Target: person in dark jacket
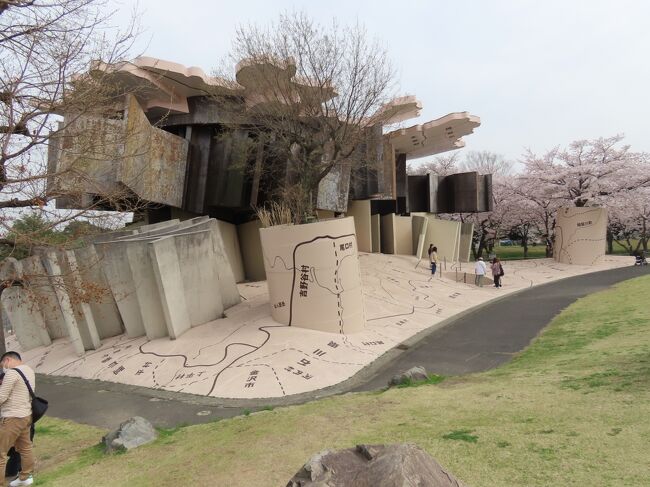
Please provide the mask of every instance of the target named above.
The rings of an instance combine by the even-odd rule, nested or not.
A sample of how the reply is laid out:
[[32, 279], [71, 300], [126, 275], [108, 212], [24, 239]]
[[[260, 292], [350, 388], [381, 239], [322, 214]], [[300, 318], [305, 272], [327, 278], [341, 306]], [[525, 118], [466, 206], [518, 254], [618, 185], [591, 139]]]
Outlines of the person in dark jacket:
[[492, 262], [491, 269], [495, 288], [498, 288], [502, 287], [501, 282], [501, 278], [504, 274], [502, 266], [499, 259], [495, 257]]

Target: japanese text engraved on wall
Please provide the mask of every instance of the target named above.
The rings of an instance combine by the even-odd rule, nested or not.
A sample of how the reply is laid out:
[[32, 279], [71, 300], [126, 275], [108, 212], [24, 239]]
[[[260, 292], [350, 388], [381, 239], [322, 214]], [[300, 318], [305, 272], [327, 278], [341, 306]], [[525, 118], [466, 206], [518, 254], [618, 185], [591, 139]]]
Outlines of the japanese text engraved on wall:
[[350, 333], [361, 330], [364, 324], [362, 296], [356, 237], [352, 218], [345, 218], [304, 225], [276, 227], [261, 230], [262, 242], [273, 318], [280, 323], [335, 333]]

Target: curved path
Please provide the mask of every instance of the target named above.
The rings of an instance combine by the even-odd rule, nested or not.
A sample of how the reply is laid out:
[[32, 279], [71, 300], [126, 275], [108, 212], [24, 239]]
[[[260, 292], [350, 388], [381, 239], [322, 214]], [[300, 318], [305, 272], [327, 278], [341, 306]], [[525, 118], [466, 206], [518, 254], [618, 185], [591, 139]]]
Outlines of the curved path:
[[38, 394], [50, 400], [50, 415], [110, 429], [133, 415], [144, 416], [158, 426], [170, 427], [175, 425], [200, 423], [241, 414], [247, 409], [252, 410], [260, 409], [269, 404], [293, 404], [337, 393], [372, 390], [384, 387], [393, 375], [417, 365], [423, 365], [428, 372], [444, 375], [456, 375], [487, 370], [509, 360], [511, 356], [525, 348], [530, 342], [558, 313], [580, 297], [605, 289], [618, 282], [647, 274], [650, 269], [631, 266], [572, 277], [527, 289], [490, 302], [426, 335], [411, 346], [401, 346], [387, 353], [384, 357], [341, 384], [327, 389], [295, 397], [290, 396], [279, 402], [262, 399], [255, 401], [240, 402], [175, 393], [119, 384], [70, 378], [39, 375], [37, 381]]

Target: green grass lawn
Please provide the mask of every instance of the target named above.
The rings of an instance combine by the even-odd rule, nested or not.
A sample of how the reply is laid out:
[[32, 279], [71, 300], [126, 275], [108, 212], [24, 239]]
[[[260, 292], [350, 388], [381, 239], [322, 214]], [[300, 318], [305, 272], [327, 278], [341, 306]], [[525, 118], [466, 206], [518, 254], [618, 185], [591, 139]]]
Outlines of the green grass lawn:
[[[523, 247], [515, 245], [513, 246], [507, 246], [503, 245], [494, 248], [494, 251], [501, 260], [519, 260], [523, 259], [524, 251]], [[545, 250], [545, 246], [541, 245], [528, 247], [528, 259], [546, 258]], [[616, 242], [613, 242], [613, 255], [629, 255], [629, 253], [626, 249]]]
[[650, 276], [624, 282], [609, 290], [583, 298], [560, 314], [530, 347], [507, 364], [489, 372], [448, 379], [440, 383], [370, 393], [348, 394], [316, 401], [304, 405], [281, 408], [208, 424], [167, 431], [154, 443], [121, 455], [105, 456], [93, 445], [102, 435], [97, 429], [48, 418], [37, 435], [38, 472], [36, 477], [39, 485], [66, 486], [175, 486], [179, 485], [232, 486], [283, 486], [312, 454], [325, 449], [346, 448], [361, 443], [416, 442], [469, 486], [538, 486], [561, 485], [591, 486], [650, 485], [650, 308], [647, 304]]

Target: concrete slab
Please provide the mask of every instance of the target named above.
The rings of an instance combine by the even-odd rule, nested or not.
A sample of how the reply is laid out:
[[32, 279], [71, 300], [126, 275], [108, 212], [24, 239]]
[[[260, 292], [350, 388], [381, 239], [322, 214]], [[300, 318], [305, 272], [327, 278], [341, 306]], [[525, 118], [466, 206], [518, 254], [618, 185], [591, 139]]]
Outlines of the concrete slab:
[[393, 213], [381, 216], [380, 224], [381, 252], [385, 254], [394, 254], [396, 246], [395, 227], [395, 216]]
[[331, 333], [344, 334], [361, 332], [365, 324], [358, 256], [356, 246], [354, 218], [348, 217], [300, 225], [280, 225], [260, 230], [271, 303], [271, 313], [275, 322], [295, 327], [302, 327]]
[[411, 215], [412, 226], [413, 248], [413, 254], [420, 257], [423, 255], [427, 229], [428, 223], [428, 219], [426, 216], [416, 215]]
[[460, 262], [467, 263], [470, 261], [471, 254], [474, 223], [461, 223], [461, 231], [459, 243], [459, 258]]
[[168, 330], [162, 308], [162, 304], [149, 251], [149, 243], [159, 237], [124, 240], [121, 244], [124, 248], [133, 283], [135, 303], [138, 309], [147, 338], [151, 340], [168, 336]]
[[395, 254], [402, 255], [413, 255], [413, 248], [412, 221], [410, 216], [403, 216], [395, 215], [394, 219], [395, 241]]
[[[223, 280], [222, 275], [223, 267], [214, 257], [214, 232], [210, 230], [174, 235], [166, 238], [172, 239], [175, 245], [175, 249], [180, 268], [180, 273], [191, 326], [198, 326], [222, 317], [226, 305], [223, 301], [220, 284]], [[241, 301], [236, 286], [234, 288], [237, 292], [237, 302]]]
[[142, 225], [133, 229], [134, 232], [140, 234], [138, 233], [148, 232], [159, 229], [165, 228], [176, 225], [181, 221], [177, 219], [171, 219], [171, 220], [150, 224]]
[[8, 321], [22, 350], [26, 351], [43, 346], [48, 346], [52, 343], [47, 330], [45, 322], [37, 303], [30, 299], [29, 293], [20, 287], [11, 287], [4, 290], [1, 297], [2, 313]]
[[[281, 326], [270, 317], [269, 295], [265, 283], [243, 283], [238, 286], [246, 300], [226, 312], [227, 317], [190, 329], [177, 340], [116, 337], [105, 340], [99, 353], [77, 358], [67, 340], [58, 340], [48, 347], [41, 347], [25, 352], [26, 361], [41, 373], [87, 378], [214, 397], [247, 399], [280, 400], [294, 394], [305, 394], [341, 383], [398, 345], [435, 330], [457, 315], [497, 298], [535, 286], [600, 270], [620, 268], [628, 275], [646, 275], [645, 269], [631, 267], [629, 257], [610, 256], [594, 266], [560, 264], [550, 259], [505, 262], [504, 288], [498, 289], [454, 282], [446, 277], [431, 279], [429, 268], [418, 264], [418, 257], [378, 254], [360, 254], [361, 276], [364, 288], [366, 327], [361, 333], [342, 335], [295, 327]], [[528, 329], [528, 317], [517, 311], [517, 320], [496, 313], [493, 323], [502, 322], [508, 331], [500, 333], [498, 328], [489, 343], [505, 343], [503, 337], [520, 336], [519, 330]], [[472, 343], [472, 347], [480, 345], [487, 335], [465, 332], [459, 344]], [[536, 289], [532, 289], [529, 308], [534, 313], [547, 313], [547, 306], [536, 305]], [[490, 328], [485, 325], [492, 315], [481, 311], [473, 314], [487, 333]], [[527, 341], [539, 331], [533, 327]], [[590, 273], [583, 278], [586, 283], [592, 280]], [[12, 349], [15, 342], [11, 336], [8, 343]], [[571, 288], [559, 297], [571, 295]], [[433, 362], [438, 357], [437, 353], [430, 356]], [[511, 301], [518, 304], [519, 295]], [[501, 309], [501, 300], [495, 308]]]
[[62, 266], [60, 262], [60, 258], [54, 251], [48, 251], [41, 256], [43, 264], [51, 282], [63, 316], [69, 340], [75, 352], [79, 356], [83, 356], [85, 352], [85, 348], [74, 312], [73, 305], [66, 291], [66, 284], [64, 280]]
[[88, 303], [91, 311], [100, 340], [106, 338], [118, 335], [124, 333], [124, 326], [116, 303], [101, 266], [100, 259], [93, 244], [79, 249], [75, 249], [74, 252], [83, 284], [85, 286], [93, 289], [93, 294]]
[[66, 291], [69, 296], [71, 291], [77, 299], [72, 299], [71, 302], [82, 341], [86, 350], [96, 350], [101, 344], [100, 339], [92, 312], [88, 302], [94, 297], [87, 294], [84, 286], [74, 252], [72, 251], [65, 251], [58, 254], [58, 261], [64, 274], [64, 281], [66, 284]]
[[371, 205], [370, 200], [353, 200], [348, 203], [348, 208], [346, 215], [354, 218], [355, 231], [360, 252], [372, 252], [372, 235], [371, 212]]
[[237, 226], [237, 230], [246, 279], [250, 281], [258, 281], [266, 279], [265, 268], [259, 233], [261, 225], [258, 219]]
[[371, 215], [371, 227], [372, 243], [372, 247], [371, 251], [374, 253], [378, 253], [381, 252], [381, 235], [380, 231], [381, 221], [381, 217], [379, 214]]
[[176, 339], [186, 332], [192, 327], [185, 297], [184, 283], [181, 273], [180, 264], [176, 250], [176, 244], [173, 236], [152, 241], [147, 245], [155, 277], [155, 282], [159, 293], [162, 312], [170, 339]]
[[126, 252], [126, 247], [123, 241], [96, 242], [95, 247], [100, 259], [103, 271], [120, 313], [128, 337], [138, 337], [146, 334], [143, 320], [138, 303], [134, 280]]
[[223, 221], [217, 220], [218, 227], [223, 241], [226, 258], [230, 265], [236, 284], [245, 281], [245, 273], [236, 225]]
[[605, 257], [606, 248], [607, 212], [606, 208], [586, 207], [569, 207], [558, 210], [556, 218], [554, 256], [556, 261], [564, 263], [582, 265], [592, 265]]
[[58, 300], [40, 256], [34, 255], [21, 260], [22, 267], [26, 282], [29, 287], [30, 291], [34, 295], [33, 299], [37, 302], [45, 322], [46, 327], [49, 335], [52, 340], [67, 337], [68, 335], [67, 327]]
[[420, 258], [424, 258], [428, 257], [426, 251], [431, 243], [438, 248], [438, 256], [441, 261], [453, 262], [458, 253], [458, 237], [460, 222], [439, 219], [431, 214], [424, 214], [428, 220], [426, 231], [425, 241]]

